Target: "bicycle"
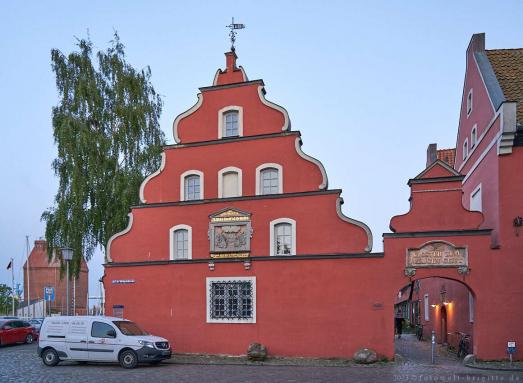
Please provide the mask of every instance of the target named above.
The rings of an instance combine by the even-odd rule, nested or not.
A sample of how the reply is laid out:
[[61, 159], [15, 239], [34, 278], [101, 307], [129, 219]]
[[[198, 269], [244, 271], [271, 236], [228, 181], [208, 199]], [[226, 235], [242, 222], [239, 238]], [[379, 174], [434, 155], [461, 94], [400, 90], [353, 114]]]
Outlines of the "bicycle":
[[458, 358], [464, 357], [469, 354], [470, 340], [470, 335], [460, 332], [457, 333], [460, 335], [460, 342], [459, 340], [458, 350], [457, 354]]

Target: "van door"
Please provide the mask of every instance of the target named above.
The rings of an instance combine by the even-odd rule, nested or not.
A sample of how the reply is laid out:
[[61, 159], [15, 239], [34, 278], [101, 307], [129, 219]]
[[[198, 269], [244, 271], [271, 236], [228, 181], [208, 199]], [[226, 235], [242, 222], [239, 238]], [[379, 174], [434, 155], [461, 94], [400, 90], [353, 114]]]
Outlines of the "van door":
[[88, 346], [89, 360], [104, 361], [117, 361], [119, 348], [118, 342], [116, 337], [117, 335], [116, 329], [110, 324], [98, 321], [93, 321], [92, 324], [90, 333], [88, 337]]
[[79, 360], [88, 360], [88, 332], [89, 328], [90, 320], [86, 319], [73, 318], [67, 330], [65, 339], [66, 343], [66, 353], [70, 359]]

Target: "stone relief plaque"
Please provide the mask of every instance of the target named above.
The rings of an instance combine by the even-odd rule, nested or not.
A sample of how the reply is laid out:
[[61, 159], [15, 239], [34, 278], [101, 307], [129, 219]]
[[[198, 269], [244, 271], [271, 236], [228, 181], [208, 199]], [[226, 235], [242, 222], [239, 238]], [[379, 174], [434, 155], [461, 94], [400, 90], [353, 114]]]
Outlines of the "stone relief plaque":
[[456, 247], [448, 243], [440, 241], [427, 243], [418, 249], [408, 249], [406, 263], [407, 268], [440, 267], [454, 267], [458, 268], [464, 266], [468, 266], [468, 259], [467, 248], [463, 247]]
[[252, 231], [250, 218], [250, 214], [237, 209], [230, 208], [226, 208], [210, 216], [209, 232], [210, 248], [210, 254], [211, 258], [245, 258], [250, 256], [250, 240], [252, 236]]

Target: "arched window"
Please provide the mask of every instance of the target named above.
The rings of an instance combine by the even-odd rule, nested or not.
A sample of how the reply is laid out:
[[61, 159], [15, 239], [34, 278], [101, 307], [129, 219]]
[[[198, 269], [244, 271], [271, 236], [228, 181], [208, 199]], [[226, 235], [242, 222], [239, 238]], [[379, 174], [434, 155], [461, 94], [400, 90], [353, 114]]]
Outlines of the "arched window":
[[181, 185], [180, 190], [180, 201], [187, 201], [203, 199], [204, 197], [203, 183], [204, 179], [202, 172], [197, 170], [190, 170], [183, 173], [180, 177], [180, 181]]
[[228, 168], [221, 169], [218, 174], [218, 198], [226, 198], [237, 197], [242, 195], [242, 170], [238, 168], [234, 167], [226, 167]]
[[238, 111], [230, 111], [223, 114], [224, 123], [223, 126], [224, 126], [223, 137], [231, 137], [238, 136], [239, 134], [239, 115]]
[[218, 138], [243, 136], [243, 108], [240, 106], [226, 106], [218, 111]]
[[268, 163], [260, 165], [256, 169], [256, 195], [262, 195], [283, 193], [283, 179], [282, 172], [283, 170], [281, 165], [273, 163]]
[[183, 259], [192, 259], [192, 228], [187, 225], [177, 225], [170, 229], [170, 260]]
[[282, 218], [272, 221], [270, 224], [270, 245], [271, 247], [270, 256], [279, 256], [296, 255], [296, 226], [295, 221], [289, 218]]

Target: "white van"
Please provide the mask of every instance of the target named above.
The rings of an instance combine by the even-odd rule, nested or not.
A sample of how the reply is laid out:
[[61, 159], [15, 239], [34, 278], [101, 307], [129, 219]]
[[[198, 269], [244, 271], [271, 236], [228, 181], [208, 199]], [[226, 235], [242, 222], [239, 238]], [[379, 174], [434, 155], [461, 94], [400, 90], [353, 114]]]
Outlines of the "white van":
[[135, 323], [121, 318], [102, 316], [59, 316], [45, 318], [41, 328], [38, 349], [38, 354], [42, 359], [44, 364], [48, 366], [55, 366], [60, 360], [104, 362], [119, 362], [123, 368], [133, 368], [139, 363], [146, 363], [157, 364], [163, 360], [171, 358], [171, 347], [166, 339], [150, 335], [138, 327]]

